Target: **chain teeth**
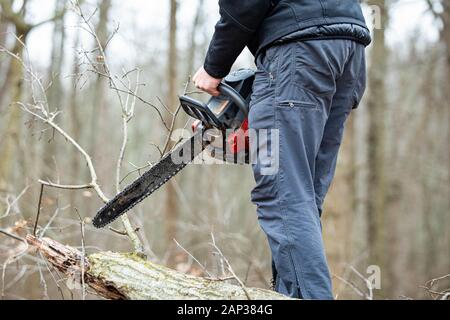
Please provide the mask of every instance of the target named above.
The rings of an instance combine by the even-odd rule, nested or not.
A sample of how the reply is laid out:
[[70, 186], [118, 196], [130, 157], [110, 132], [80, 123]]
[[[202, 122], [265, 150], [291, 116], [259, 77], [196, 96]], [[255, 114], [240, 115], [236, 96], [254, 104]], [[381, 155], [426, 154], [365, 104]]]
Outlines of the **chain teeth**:
[[[182, 168], [177, 169], [176, 171], [172, 172], [170, 176], [156, 187], [152, 189], [147, 193], [143, 195], [140, 199], [136, 201], [120, 214], [109, 220], [105, 219], [99, 220], [102, 221], [106, 221], [100, 224], [98, 223], [94, 223], [95, 227], [100, 229], [112, 223], [125, 214], [131, 210], [137, 205], [159, 189], [171, 179], [175, 176], [183, 169], [186, 167], [186, 163]], [[110, 206], [113, 202], [117, 201], [118, 198], [116, 198], [107, 203], [106, 206]], [[121, 194], [127, 191], [129, 190], [124, 190]]]
[[[100, 209], [93, 221], [94, 226], [97, 228], [102, 228], [116, 220], [123, 215], [128, 212], [141, 202], [160, 188], [187, 166], [188, 163], [183, 163], [175, 166], [175, 170], [169, 173], [163, 173], [163, 179], [151, 189], [141, 195], [131, 203], [117, 215], [112, 216], [112, 213], [118, 209], [114, 207], [122, 200], [126, 202], [132, 201], [127, 198], [128, 194], [141, 184], [148, 184], [147, 187], [151, 186], [155, 180], [161, 179], [161, 175], [156, 177], [151, 176], [151, 172], [158, 170], [160, 165], [164, 168], [165, 163], [172, 154], [172, 153], [167, 155], [157, 164], [150, 169], [134, 182], [126, 188], [113, 199], [107, 203], [104, 207]], [[182, 147], [188, 143], [196, 142], [196, 135], [182, 146], [176, 149], [173, 153], [179, 152], [184, 149]], [[207, 146], [207, 142], [201, 142], [199, 153]], [[193, 161], [198, 154], [193, 154], [191, 161]], [[173, 163], [169, 163], [168, 166], [176, 164]], [[153, 178], [152, 182], [147, 180]]]

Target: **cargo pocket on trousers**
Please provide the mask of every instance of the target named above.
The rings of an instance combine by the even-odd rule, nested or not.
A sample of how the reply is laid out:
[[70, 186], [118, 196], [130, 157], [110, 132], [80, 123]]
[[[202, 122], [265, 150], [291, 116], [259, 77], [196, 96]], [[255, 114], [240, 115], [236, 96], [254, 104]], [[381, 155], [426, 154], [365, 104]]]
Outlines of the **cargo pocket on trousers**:
[[294, 110], [302, 109], [315, 110], [319, 110], [318, 105], [317, 103], [306, 101], [298, 101], [289, 100], [285, 101], [282, 101], [278, 103], [278, 108]]

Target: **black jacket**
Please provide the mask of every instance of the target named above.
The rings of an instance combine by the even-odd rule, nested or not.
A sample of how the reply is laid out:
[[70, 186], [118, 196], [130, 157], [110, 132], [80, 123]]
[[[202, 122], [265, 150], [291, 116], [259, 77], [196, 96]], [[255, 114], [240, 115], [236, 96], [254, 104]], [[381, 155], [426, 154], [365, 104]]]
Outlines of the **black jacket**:
[[251, 52], [256, 56], [266, 47], [281, 39], [285, 40], [294, 34], [296, 39], [309, 39], [342, 38], [352, 39], [366, 45], [370, 44], [371, 40], [369, 31], [366, 26], [363, 14], [358, 0], [219, 0], [220, 12], [221, 17], [216, 26], [216, 30], [209, 48], [204, 66], [207, 73], [216, 78], [222, 78], [228, 74], [233, 64], [244, 48], [248, 46]]

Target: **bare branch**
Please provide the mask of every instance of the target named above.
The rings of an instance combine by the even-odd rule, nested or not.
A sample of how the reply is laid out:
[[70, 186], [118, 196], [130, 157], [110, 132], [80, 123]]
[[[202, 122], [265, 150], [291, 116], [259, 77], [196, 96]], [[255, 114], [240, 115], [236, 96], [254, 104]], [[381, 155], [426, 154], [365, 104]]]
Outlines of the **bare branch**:
[[3, 229], [0, 229], [0, 233], [13, 239], [18, 241], [25, 242], [26, 242], [25, 239], [22, 238], [7, 231]]
[[39, 199], [38, 204], [37, 212], [34, 226], [33, 231], [33, 235], [37, 236], [36, 235], [36, 233], [39, 220], [41, 210], [42, 196], [43, 198], [44, 188], [44, 184], [41, 184]]
[[434, 287], [444, 280], [450, 279], [450, 274], [448, 274], [428, 281], [427, 282], [424, 286], [419, 287], [425, 290], [426, 290], [431, 297], [432, 298], [436, 300], [440, 299], [441, 300], [445, 300], [449, 299], [450, 295], [450, 288], [449, 288], [442, 290], [435, 289]]
[[28, 190], [30, 187], [30, 185], [27, 185], [20, 193], [12, 202], [9, 202], [8, 198], [6, 198], [6, 207], [5, 211], [0, 217], [0, 219], [2, 219], [8, 216], [10, 213], [12, 209], [23, 196]]
[[64, 185], [55, 183], [48, 181], [39, 180], [39, 183], [46, 186], [57, 189], [70, 190], [75, 190], [92, 189], [93, 187], [93, 185], [91, 184], [79, 185]]
[[228, 260], [216, 244], [214, 235], [211, 232], [212, 243], [211, 243], [213, 247], [219, 255], [225, 262], [227, 264], [227, 268], [229, 272], [233, 275], [234, 279], [238, 282], [245, 294], [248, 300], [252, 300], [252, 299], [245, 285], [235, 273]]
[[181, 249], [193, 259], [202, 269], [208, 276], [210, 279], [214, 279], [214, 278], [204, 266], [194, 256], [180, 244], [179, 243], [178, 241], [174, 239], [174, 241], [179, 248]]

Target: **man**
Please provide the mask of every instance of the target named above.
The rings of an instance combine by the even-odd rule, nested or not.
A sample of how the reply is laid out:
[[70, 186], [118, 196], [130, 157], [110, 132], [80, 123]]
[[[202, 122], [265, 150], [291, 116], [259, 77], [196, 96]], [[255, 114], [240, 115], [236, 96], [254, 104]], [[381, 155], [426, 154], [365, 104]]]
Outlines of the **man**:
[[280, 141], [271, 141], [270, 137], [259, 143], [259, 147], [279, 144], [279, 169], [275, 175], [265, 175], [261, 172], [268, 165], [259, 160], [253, 167], [256, 185], [252, 193], [252, 200], [257, 206], [258, 217], [262, 228], [267, 235], [272, 253], [275, 290], [291, 297], [309, 299], [333, 299], [330, 276], [323, 246], [320, 221], [324, 199], [333, 178], [346, 120], [353, 109], [359, 104], [365, 89], [365, 46], [372, 42], [358, 0], [219, 0], [221, 19], [217, 24], [215, 33], [209, 48], [204, 67], [199, 70], [193, 79], [197, 87], [213, 95], [219, 95], [217, 88], [223, 77], [227, 75], [239, 54], [247, 46], [255, 56], [258, 70], [255, 79], [249, 117], [250, 128], [257, 130], [278, 130]]

